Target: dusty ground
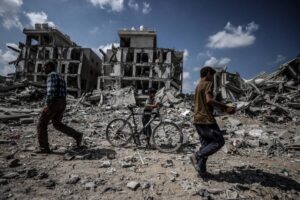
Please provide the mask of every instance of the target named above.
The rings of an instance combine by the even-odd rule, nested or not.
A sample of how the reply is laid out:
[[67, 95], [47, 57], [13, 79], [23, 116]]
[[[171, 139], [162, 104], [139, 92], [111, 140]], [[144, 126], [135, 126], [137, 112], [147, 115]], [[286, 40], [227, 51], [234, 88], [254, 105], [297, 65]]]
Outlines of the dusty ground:
[[[55, 150], [53, 154], [45, 155], [32, 153], [36, 145], [36, 116], [35, 122], [27, 125], [13, 121], [0, 124], [0, 141], [12, 141], [12, 143], [0, 144], [0, 199], [135, 199], [268, 199], [300, 199], [300, 162], [299, 151], [287, 151], [279, 155], [267, 155], [267, 149], [271, 143], [271, 139], [267, 140], [253, 138], [249, 140], [256, 142], [257, 146], [243, 146], [230, 151], [230, 144], [233, 138], [242, 138], [229, 133], [225, 134], [227, 147], [208, 159], [208, 171], [215, 175], [210, 179], [204, 180], [198, 177], [189, 160], [189, 156], [194, 149], [193, 147], [186, 147], [178, 153], [168, 154], [161, 153], [156, 150], [146, 150], [142, 148], [136, 148], [132, 143], [125, 148], [114, 148], [104, 139], [104, 132], [107, 122], [111, 119], [126, 113], [122, 111], [102, 110], [87, 108], [76, 110], [69, 109], [65, 117], [65, 122], [83, 132], [85, 136], [85, 143], [88, 148], [78, 151], [72, 150], [71, 144], [73, 140], [53, 129], [52, 125], [49, 126], [49, 135], [51, 147]], [[243, 126], [262, 128], [268, 132], [269, 136], [276, 135], [287, 129], [293, 129], [295, 135], [299, 133], [299, 125], [293, 122], [279, 125], [269, 124], [258, 120], [235, 115], [233, 118], [239, 119]], [[228, 128], [227, 117], [221, 117], [217, 119], [223, 128]], [[128, 188], [127, 184], [132, 181], [138, 182], [135, 190]], [[193, 135], [193, 128], [189, 127], [184, 129], [184, 133]], [[195, 133], [192, 142], [196, 142], [197, 138]], [[243, 137], [246, 143], [249, 137]], [[19, 159], [19, 163], [14, 159]]]

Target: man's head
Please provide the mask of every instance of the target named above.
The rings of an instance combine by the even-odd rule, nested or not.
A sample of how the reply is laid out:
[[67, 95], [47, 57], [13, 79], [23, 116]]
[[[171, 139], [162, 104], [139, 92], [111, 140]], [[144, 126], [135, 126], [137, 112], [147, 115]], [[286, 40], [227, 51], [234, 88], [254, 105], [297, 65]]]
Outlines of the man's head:
[[54, 62], [51, 61], [47, 61], [49, 62], [45, 63], [44, 67], [43, 67], [46, 74], [48, 74], [55, 70], [55, 66]]
[[148, 91], [149, 97], [153, 98], [154, 97], [156, 93], [156, 89], [152, 88], [149, 88]]
[[217, 72], [213, 69], [214, 68], [208, 66], [204, 66], [200, 71], [200, 77], [203, 78], [204, 78], [208, 81], [212, 81], [215, 73]]

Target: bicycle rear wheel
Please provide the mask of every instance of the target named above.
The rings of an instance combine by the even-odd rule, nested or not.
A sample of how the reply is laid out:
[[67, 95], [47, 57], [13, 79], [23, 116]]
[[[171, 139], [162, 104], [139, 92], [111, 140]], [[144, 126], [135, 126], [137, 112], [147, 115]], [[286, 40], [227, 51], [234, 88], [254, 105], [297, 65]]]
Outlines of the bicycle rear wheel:
[[125, 145], [129, 143], [132, 138], [133, 134], [133, 132], [131, 124], [127, 121], [123, 119], [114, 119], [107, 125], [106, 132], [106, 138], [111, 145], [117, 147], [125, 146]]
[[181, 146], [183, 142], [183, 135], [181, 130], [175, 123], [171, 122], [161, 122], [154, 130], [152, 136], [152, 140], [153, 144], [159, 151], [167, 153], [174, 152], [178, 150]]

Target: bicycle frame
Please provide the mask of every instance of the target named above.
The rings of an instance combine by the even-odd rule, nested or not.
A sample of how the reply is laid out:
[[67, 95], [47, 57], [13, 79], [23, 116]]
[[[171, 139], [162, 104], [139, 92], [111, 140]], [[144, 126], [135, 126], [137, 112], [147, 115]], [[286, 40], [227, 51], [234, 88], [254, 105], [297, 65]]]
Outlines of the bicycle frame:
[[[138, 115], [142, 115], [144, 114], [139, 114], [134, 112], [133, 109], [134, 108], [128, 109], [132, 112], [130, 114], [125, 120], [128, 122], [132, 116], [134, 128], [134, 135], [138, 134], [142, 134], [143, 130], [147, 127], [158, 117], [159, 117], [159, 122], [160, 120], [159, 125], [162, 121], [162, 117], [161, 117], [159, 112], [160, 110], [160, 108], [158, 108], [158, 112], [157, 113], [156, 112], [154, 117], [151, 116], [151, 118], [148, 123], [141, 128], [138, 132], [137, 127], [135, 116]], [[123, 129], [125, 125], [125, 123], [120, 129], [122, 130]]]

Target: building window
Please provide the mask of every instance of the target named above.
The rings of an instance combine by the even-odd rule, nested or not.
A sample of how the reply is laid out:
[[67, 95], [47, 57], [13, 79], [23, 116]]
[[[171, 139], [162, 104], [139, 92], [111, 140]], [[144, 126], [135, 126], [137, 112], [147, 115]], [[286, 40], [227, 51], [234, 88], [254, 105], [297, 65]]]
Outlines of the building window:
[[131, 39], [128, 37], [121, 37], [120, 40], [120, 46], [123, 47], [130, 47], [130, 43]]

